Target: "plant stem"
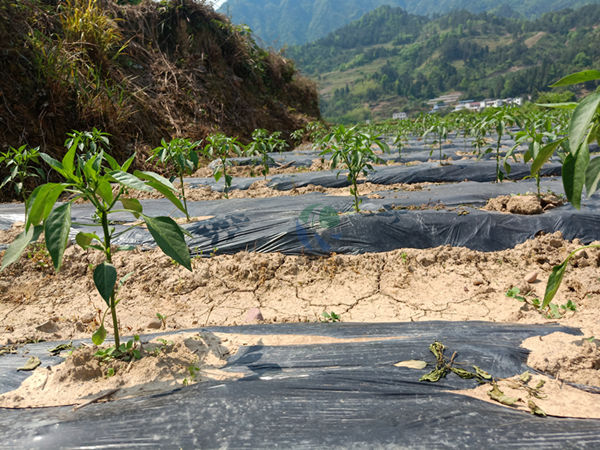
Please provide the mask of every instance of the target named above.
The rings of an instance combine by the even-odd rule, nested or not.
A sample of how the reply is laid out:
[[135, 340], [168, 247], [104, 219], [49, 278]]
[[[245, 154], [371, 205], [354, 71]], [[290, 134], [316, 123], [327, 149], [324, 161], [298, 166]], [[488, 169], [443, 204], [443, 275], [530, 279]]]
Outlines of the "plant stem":
[[190, 218], [188, 210], [186, 197], [185, 192], [183, 175], [183, 171], [180, 171], [179, 175], [181, 188], [181, 192], [186, 216], [187, 222], [190, 222]]
[[496, 155], [496, 182], [499, 182], [499, 159], [500, 155], [499, 154], [501, 143], [501, 136], [499, 136], [497, 144]]
[[357, 182], [356, 177], [353, 177], [352, 181], [353, 183], [354, 194], [355, 202], [355, 209], [357, 213], [360, 211], [359, 207], [359, 203], [357, 187]]
[[224, 196], [227, 200], [229, 198], [228, 195], [229, 188], [227, 179], [226, 164], [226, 155], [222, 160], [223, 175], [224, 181]]
[[[108, 225], [108, 215], [107, 211], [102, 209], [100, 212], [101, 221], [104, 235], [104, 252], [106, 257], [106, 261], [110, 264], [112, 264], [111, 244], [111, 237]], [[116, 297], [114, 287], [110, 299], [110, 306], [113, 323], [115, 346], [117, 349], [120, 345], [120, 340], [118, 322], [116, 312]]]

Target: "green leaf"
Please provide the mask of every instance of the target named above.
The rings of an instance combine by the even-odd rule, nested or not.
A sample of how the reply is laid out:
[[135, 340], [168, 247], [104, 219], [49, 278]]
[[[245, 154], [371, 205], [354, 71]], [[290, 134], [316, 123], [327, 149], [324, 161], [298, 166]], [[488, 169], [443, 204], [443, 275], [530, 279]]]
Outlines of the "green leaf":
[[74, 145], [64, 156], [62, 161], [62, 165], [64, 172], [67, 176], [66, 178], [74, 178], [74, 160], [76, 151], [76, 147]]
[[586, 191], [587, 197], [589, 197], [595, 193], [598, 188], [600, 181], [600, 157], [597, 157], [591, 160], [587, 168], [585, 177]]
[[134, 153], [125, 161], [121, 167], [121, 170], [127, 172], [129, 168], [133, 162], [135, 158], [136, 154]]
[[97, 187], [97, 191], [106, 204], [107, 205], [111, 205], [114, 198], [112, 190], [111, 184], [103, 178], [99, 182]]
[[100, 238], [95, 234], [93, 233], [89, 233], [79, 232], [76, 236], [75, 241], [76, 239], [76, 242], [81, 248], [85, 250], [90, 247], [92, 247], [90, 243], [94, 240], [96, 240], [100, 242]]
[[52, 258], [56, 272], [59, 270], [62, 263], [63, 255], [67, 245], [71, 223], [71, 203], [66, 203], [59, 206], [53, 210], [45, 221], [44, 225], [44, 229], [46, 246]]
[[589, 163], [589, 148], [586, 142], [584, 143], [575, 154], [569, 153], [564, 160], [562, 170], [562, 179], [565, 192], [568, 199], [575, 208], [579, 209], [581, 205], [581, 198], [585, 181], [587, 167]]
[[572, 85], [595, 80], [600, 79], [600, 71], [596, 70], [586, 70], [580, 72], [568, 75], [564, 77], [550, 86], [551, 87], [555, 87]]
[[159, 192], [172, 203], [181, 211], [187, 214], [184, 206], [171, 189], [164, 185], [155, 181], [150, 181], [146, 183]]
[[25, 249], [30, 243], [36, 241], [41, 233], [43, 227], [38, 225], [39, 226], [32, 227], [20, 233], [7, 249], [2, 260], [2, 264], [0, 267], [0, 272], [8, 266], [18, 260]]
[[47, 218], [61, 193], [66, 189], [67, 184], [47, 183], [36, 188], [32, 193], [28, 201], [29, 212], [28, 210], [26, 229], [33, 225], [37, 225]]
[[149, 181], [153, 181], [160, 184], [173, 191], [178, 191], [175, 187], [169, 180], [162, 176], [153, 172], [149, 171], [139, 171], [135, 170], [133, 174], [139, 178], [143, 180]]
[[34, 356], [31, 356], [23, 366], [18, 368], [17, 371], [32, 371], [36, 369], [37, 367], [41, 365], [41, 361], [38, 357]]
[[546, 287], [544, 298], [541, 309], [546, 309], [554, 297], [561, 284], [570, 256], [559, 265], [555, 266], [554, 267], [549, 277]]
[[92, 342], [96, 345], [98, 346], [102, 344], [106, 338], [107, 332], [103, 324], [93, 333], [92, 338]]
[[538, 151], [537, 155], [534, 160], [531, 167], [531, 174], [534, 175], [539, 172], [543, 165], [549, 160], [556, 150], [564, 140], [560, 140], [558, 141], [552, 142], [544, 146]]
[[109, 175], [115, 179], [119, 183], [130, 188], [134, 189], [149, 192], [153, 190], [148, 186], [141, 180], [137, 177], [132, 174], [127, 173], [119, 170], [109, 172]]
[[187, 269], [192, 271], [189, 250], [180, 227], [174, 220], [168, 217], [159, 217], [153, 218], [143, 215], [144, 219], [148, 228], [156, 243], [166, 255], [172, 258]]
[[106, 153], [103, 153], [103, 156], [109, 164], [111, 169], [114, 171], [125, 171], [127, 170], [123, 169], [113, 157]]
[[103, 262], [96, 267], [93, 274], [94, 283], [98, 291], [109, 307], [110, 305], [110, 301], [117, 279], [117, 273], [116, 269], [113, 265], [106, 262]]
[[125, 198], [121, 198], [120, 200], [123, 205], [125, 209], [132, 211], [132, 212], [136, 218], [139, 218], [139, 213], [140, 215], [143, 211], [143, 207], [139, 200], [135, 199]]
[[572, 152], [577, 152], [580, 146], [584, 141], [590, 124], [592, 121], [600, 103], [600, 93], [593, 93], [584, 98], [579, 104], [573, 113], [569, 127], [569, 146]]
[[40, 157], [53, 169], [64, 177], [65, 179], [68, 178], [67, 174], [64, 169], [61, 163], [55, 159], [44, 153], [40, 153]]

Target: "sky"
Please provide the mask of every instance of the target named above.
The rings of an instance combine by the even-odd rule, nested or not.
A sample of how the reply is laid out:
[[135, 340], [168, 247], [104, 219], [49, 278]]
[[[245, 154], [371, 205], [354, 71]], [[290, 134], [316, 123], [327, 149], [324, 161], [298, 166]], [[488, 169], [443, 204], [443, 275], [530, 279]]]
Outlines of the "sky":
[[222, 5], [227, 0], [211, 0], [214, 5], [215, 10], [216, 9]]

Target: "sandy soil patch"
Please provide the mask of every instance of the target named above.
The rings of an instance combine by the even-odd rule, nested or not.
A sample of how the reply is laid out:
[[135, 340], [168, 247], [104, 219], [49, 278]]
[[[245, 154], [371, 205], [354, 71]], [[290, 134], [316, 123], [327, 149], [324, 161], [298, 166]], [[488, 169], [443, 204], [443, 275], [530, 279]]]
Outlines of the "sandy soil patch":
[[[541, 375], [532, 375], [528, 382], [522, 381], [530, 377], [517, 376], [497, 381], [497, 388], [506, 396], [515, 402], [512, 406], [502, 405], [506, 407], [528, 412], [536, 411], [540, 415], [575, 418], [600, 419], [600, 395], [584, 391], [568, 385], [558, 380]], [[493, 387], [489, 384], [484, 384], [472, 390], [452, 391], [454, 393], [471, 397], [498, 405], [503, 404], [491, 399], [489, 394]]]
[[221, 370], [229, 357], [235, 354], [240, 347], [261, 345], [274, 346], [323, 344], [391, 340], [401, 337], [341, 339], [323, 336], [287, 335], [252, 335], [202, 332], [168, 335], [145, 342], [136, 343], [134, 348], [140, 352], [142, 358], [129, 360], [111, 359], [103, 360], [95, 355], [98, 347], [82, 346], [69, 353], [63, 362], [55, 366], [39, 367], [16, 390], [0, 395], [0, 408], [29, 408], [74, 405], [78, 408], [97, 401], [108, 401], [157, 394], [208, 380], [231, 380], [240, 378], [243, 374]]
[[[234, 189], [229, 192], [229, 198], [269, 198], [287, 196], [297, 196], [317, 192], [335, 196], [350, 196], [349, 187], [335, 188], [329, 188], [317, 185], [310, 185], [299, 187], [284, 191], [274, 189], [268, 186], [268, 181], [263, 179], [258, 179], [246, 190]], [[386, 185], [376, 184], [368, 182], [364, 182], [359, 185], [359, 196], [367, 196], [379, 191], [392, 191], [396, 190], [413, 191], [425, 189], [436, 183], [418, 183], [410, 184], [398, 183]], [[186, 184], [185, 190], [188, 201], [195, 201], [218, 200], [224, 198], [224, 193], [212, 190], [209, 186], [197, 186], [193, 187]], [[158, 199], [163, 198], [160, 193], [137, 191], [132, 191], [126, 197], [141, 199]]]

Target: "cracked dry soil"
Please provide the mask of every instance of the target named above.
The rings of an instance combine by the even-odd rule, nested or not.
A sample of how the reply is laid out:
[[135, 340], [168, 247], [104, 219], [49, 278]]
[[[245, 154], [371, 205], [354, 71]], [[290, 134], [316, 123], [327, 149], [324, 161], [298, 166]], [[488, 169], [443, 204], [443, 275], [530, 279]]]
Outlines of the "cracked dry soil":
[[[585, 338], [600, 337], [600, 250], [592, 249], [579, 253], [572, 261], [554, 302], [561, 306], [570, 300], [578, 306], [576, 311], [565, 310], [561, 319], [549, 319], [527, 304], [505, 295], [514, 285], [529, 298], [542, 298], [552, 266], [559, 263], [581, 243], [564, 241], [559, 233], [540, 236], [508, 250], [487, 253], [447, 246], [430, 249], [400, 249], [392, 252], [323, 257], [289, 256], [278, 254], [241, 253], [194, 259], [192, 273], [174, 264], [158, 250], [117, 253], [114, 262], [121, 277], [132, 271], [120, 292], [119, 317], [123, 334], [154, 332], [158, 327], [156, 313], [166, 316], [165, 330], [178, 330], [213, 325], [238, 325], [249, 323], [249, 311], [258, 307], [265, 323], [318, 321], [324, 311], [337, 313], [345, 322], [384, 322], [437, 320], [458, 321], [476, 320], [517, 323], [540, 323], [557, 322], [582, 329]], [[91, 337], [105, 305], [93, 286], [92, 269], [100, 256], [71, 245], [67, 250], [63, 267], [59, 273], [54, 272], [49, 257], [41, 251], [31, 252], [5, 271], [0, 279], [0, 346], [38, 339], [59, 340]], [[582, 342], [582, 338], [565, 335], [540, 343], [529, 358], [531, 366], [561, 379], [600, 387], [600, 352], [596, 340]], [[537, 282], [529, 283], [523, 279], [533, 271], [538, 272]], [[570, 349], [568, 355], [551, 350], [562, 347]], [[105, 321], [110, 335], [111, 321]]]

